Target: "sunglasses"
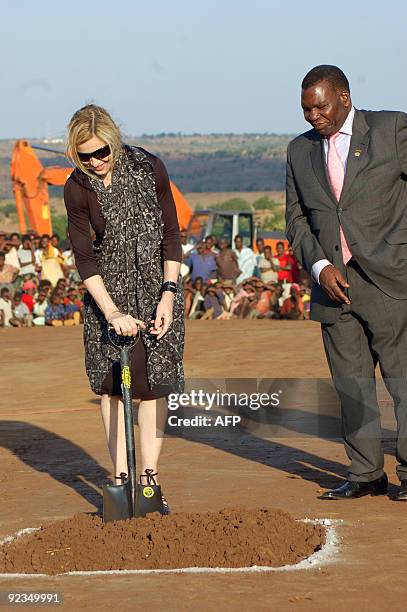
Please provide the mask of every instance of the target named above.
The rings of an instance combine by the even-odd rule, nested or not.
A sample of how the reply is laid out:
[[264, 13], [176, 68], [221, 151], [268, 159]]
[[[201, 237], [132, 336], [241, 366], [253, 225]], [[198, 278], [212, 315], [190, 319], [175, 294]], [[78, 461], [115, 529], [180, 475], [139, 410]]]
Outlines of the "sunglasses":
[[108, 145], [107, 145], [99, 149], [89, 153], [85, 153], [77, 151], [78, 158], [83, 162], [87, 163], [90, 162], [91, 158], [95, 158], [96, 159], [101, 160], [109, 156], [111, 152], [110, 146]]

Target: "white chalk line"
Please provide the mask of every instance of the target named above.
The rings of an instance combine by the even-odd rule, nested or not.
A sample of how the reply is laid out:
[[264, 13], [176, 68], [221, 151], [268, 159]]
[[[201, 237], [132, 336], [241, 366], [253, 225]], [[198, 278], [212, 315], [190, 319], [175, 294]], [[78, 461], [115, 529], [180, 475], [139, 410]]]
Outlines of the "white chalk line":
[[[281, 566], [277, 567], [263, 566], [253, 566], [236, 568], [210, 567], [195, 567], [163, 569], [106, 570], [84, 571], [73, 571], [53, 575], [38, 573], [33, 574], [17, 573], [0, 573], [0, 578], [54, 578], [64, 576], [91, 576], [114, 575], [128, 575], [137, 574], [141, 575], [169, 573], [241, 573], [293, 571], [309, 569], [317, 567], [321, 567], [338, 560], [340, 544], [340, 539], [337, 532], [337, 526], [344, 522], [340, 519], [335, 520], [329, 519], [307, 519], [301, 519], [301, 522], [316, 524], [320, 524], [326, 527], [326, 540], [322, 548], [303, 560], [295, 564]], [[0, 546], [29, 533], [39, 530], [39, 528], [25, 528], [12, 535], [7, 537], [0, 541]]]

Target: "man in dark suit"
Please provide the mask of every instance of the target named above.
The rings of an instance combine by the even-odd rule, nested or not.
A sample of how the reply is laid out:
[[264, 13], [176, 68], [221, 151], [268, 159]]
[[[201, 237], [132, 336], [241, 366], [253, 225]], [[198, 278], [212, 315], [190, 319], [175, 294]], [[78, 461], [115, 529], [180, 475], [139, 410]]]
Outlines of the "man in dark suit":
[[352, 105], [348, 80], [339, 67], [322, 65], [312, 69], [303, 79], [301, 101], [304, 117], [314, 128], [289, 143], [287, 158], [287, 176], [286, 233], [298, 260], [313, 277], [311, 319], [321, 322], [323, 341], [332, 377], [341, 402], [344, 444], [350, 463], [348, 478], [343, 485], [322, 495], [322, 499], [344, 499], [387, 493], [388, 480], [383, 470], [384, 460], [381, 439], [380, 417], [375, 384], [375, 368], [378, 362], [385, 383], [394, 401], [397, 424], [397, 471], [401, 484], [396, 499], [407, 502], [407, 115], [401, 112], [356, 110]]

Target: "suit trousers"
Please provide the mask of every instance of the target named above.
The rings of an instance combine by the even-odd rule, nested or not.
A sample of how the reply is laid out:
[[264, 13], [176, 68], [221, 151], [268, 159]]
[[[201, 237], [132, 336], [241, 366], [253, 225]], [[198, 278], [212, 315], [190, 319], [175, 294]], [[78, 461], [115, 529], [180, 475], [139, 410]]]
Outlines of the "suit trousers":
[[352, 481], [368, 482], [380, 477], [383, 473], [384, 460], [379, 409], [376, 391], [375, 368], [378, 363], [385, 384], [393, 400], [397, 425], [397, 436], [396, 455], [398, 462], [397, 473], [401, 481], [407, 478], [407, 300], [394, 299], [382, 292], [368, 277], [353, 258], [346, 266], [347, 280], [350, 286], [347, 291], [351, 304], [343, 304], [339, 318], [334, 324], [322, 324], [322, 334], [324, 346], [333, 381], [341, 403], [342, 433], [346, 452], [351, 463], [347, 478]]

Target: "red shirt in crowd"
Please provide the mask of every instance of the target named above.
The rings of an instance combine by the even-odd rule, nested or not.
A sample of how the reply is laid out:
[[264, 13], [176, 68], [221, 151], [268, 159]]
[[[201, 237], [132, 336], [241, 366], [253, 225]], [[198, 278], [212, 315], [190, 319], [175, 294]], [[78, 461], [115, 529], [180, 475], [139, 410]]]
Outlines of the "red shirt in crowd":
[[[291, 283], [292, 279], [291, 270], [279, 270], [278, 273], [278, 281], [280, 282], [285, 280], [287, 282]], [[279, 266], [284, 267], [292, 263], [290, 256], [286, 253], [284, 253], [280, 255], [276, 255], [279, 261]]]
[[298, 266], [298, 262], [294, 255], [289, 254], [287, 255], [291, 264], [291, 269], [290, 274], [291, 278], [292, 279], [287, 282], [300, 283], [300, 270]]
[[30, 312], [30, 315], [33, 311], [33, 309], [35, 302], [35, 301], [32, 295], [25, 293], [22, 294], [21, 301], [26, 305]]

